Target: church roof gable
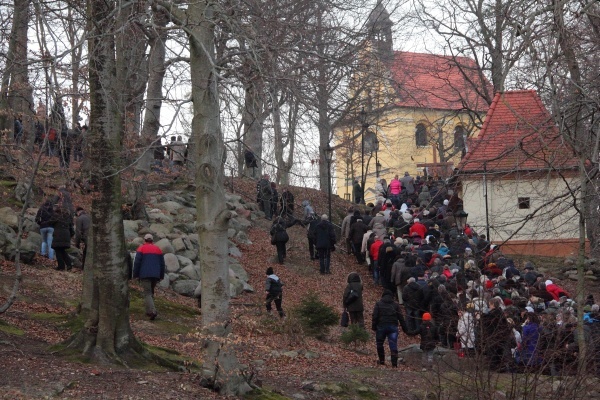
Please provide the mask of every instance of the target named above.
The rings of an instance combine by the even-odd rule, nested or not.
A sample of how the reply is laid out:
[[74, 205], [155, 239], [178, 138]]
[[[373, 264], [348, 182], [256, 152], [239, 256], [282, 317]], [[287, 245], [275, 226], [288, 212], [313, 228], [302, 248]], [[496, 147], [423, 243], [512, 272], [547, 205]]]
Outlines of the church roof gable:
[[469, 150], [459, 165], [460, 173], [473, 173], [485, 170], [489, 172], [536, 171], [540, 170], [573, 168], [577, 166], [577, 159], [574, 155], [572, 149], [565, 143], [556, 126], [552, 117], [535, 91], [531, 90], [511, 91], [496, 94], [487, 114], [482, 128], [478, 137], [468, 141]]

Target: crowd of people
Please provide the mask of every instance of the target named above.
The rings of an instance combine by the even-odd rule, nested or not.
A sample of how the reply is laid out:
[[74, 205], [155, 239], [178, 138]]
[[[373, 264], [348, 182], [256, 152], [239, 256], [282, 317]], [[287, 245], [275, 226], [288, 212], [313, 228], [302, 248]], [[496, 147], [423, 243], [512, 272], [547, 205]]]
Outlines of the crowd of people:
[[[392, 365], [397, 366], [398, 355], [397, 342], [399, 325], [406, 335], [420, 335], [425, 364], [430, 365], [433, 359], [433, 349], [438, 345], [456, 350], [461, 356], [483, 355], [493, 371], [513, 371], [535, 368], [554, 375], [568, 372], [577, 363], [578, 343], [576, 330], [578, 310], [571, 294], [551, 279], [538, 272], [530, 261], [520, 268], [495, 245], [467, 225], [458, 227], [455, 212], [462, 210], [462, 201], [442, 180], [414, 179], [406, 172], [403, 179], [394, 178], [387, 188], [383, 179], [378, 180], [377, 198], [375, 204], [351, 206], [342, 223], [342, 237], [348, 249], [377, 285], [382, 287], [384, 294], [373, 310], [372, 328], [376, 333], [377, 350], [380, 364], [384, 363], [384, 340], [388, 338]], [[583, 313], [585, 322], [585, 338], [596, 369], [600, 373], [600, 308], [589, 294]], [[363, 325], [362, 284], [358, 272], [349, 275], [342, 305], [349, 311], [351, 323]], [[350, 292], [359, 293], [360, 301], [347, 298]]]
[[74, 207], [71, 196], [66, 187], [61, 187], [56, 195], [48, 197], [39, 208], [34, 221], [39, 225], [42, 238], [40, 253], [43, 257], [57, 261], [56, 271], [70, 271], [73, 266], [72, 260], [67, 252], [74, 241], [75, 247], [82, 249], [81, 269], [85, 264], [88, 235], [91, 224], [91, 218], [82, 207]]

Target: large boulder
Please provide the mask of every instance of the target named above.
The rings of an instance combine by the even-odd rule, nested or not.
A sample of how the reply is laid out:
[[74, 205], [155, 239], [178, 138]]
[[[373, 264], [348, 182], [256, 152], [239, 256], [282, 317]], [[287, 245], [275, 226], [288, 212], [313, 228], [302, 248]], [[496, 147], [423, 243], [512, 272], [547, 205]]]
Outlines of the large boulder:
[[158, 281], [158, 286], [163, 289], [167, 289], [169, 288], [171, 283], [170, 281], [169, 274], [165, 274], [164, 278], [159, 282]]
[[231, 279], [230, 280], [230, 297], [236, 297], [243, 293], [244, 291], [244, 283], [238, 279], [237, 278], [233, 278]]
[[194, 297], [194, 294], [198, 285], [200, 284], [200, 280], [179, 280], [172, 283], [172, 288], [175, 292], [184, 296], [190, 297]]
[[148, 218], [151, 223], [173, 223], [173, 219], [174, 218], [169, 215], [164, 214], [159, 210], [150, 210], [152, 211], [148, 213]]
[[193, 280], [200, 280], [201, 278], [201, 272], [200, 267], [201, 266], [194, 264], [183, 267], [179, 272], [179, 273]]
[[190, 249], [192, 250], [186, 250], [178, 252], [177, 253], [178, 256], [182, 256], [189, 259], [193, 262], [197, 261], [198, 257], [198, 251], [196, 250]]
[[[229, 266], [230, 270], [234, 277], [236, 277], [243, 281], [247, 282], [249, 278], [247, 273], [239, 263], [234, 258], [235, 262], [230, 261]], [[228, 259], [232, 260], [232, 256]]]
[[175, 252], [178, 253], [176, 252], [187, 250], [188, 248], [186, 245], [184, 238], [180, 237], [179, 237], [172, 240], [172, 244]]
[[180, 270], [180, 266], [179, 261], [176, 255], [172, 253], [166, 253], [168, 254], [164, 254], [165, 265], [167, 272], [177, 272]]
[[42, 240], [42, 236], [38, 233], [37, 232], [29, 231], [27, 236], [27, 240], [32, 243], [34, 248], [39, 249], [41, 249]]
[[193, 265], [194, 263], [192, 260], [186, 257], [179, 255], [177, 255], [177, 258], [179, 262], [179, 265], [183, 268], [189, 265]]
[[176, 215], [177, 214], [179, 209], [180, 209], [184, 206], [178, 202], [174, 201], [165, 201], [167, 202], [160, 203], [156, 205], [156, 206], [162, 210], [166, 211], [172, 215]]
[[0, 223], [2, 223], [14, 229], [18, 229], [18, 214], [9, 207], [2, 207], [4, 208], [0, 208]]
[[140, 221], [138, 220], [125, 220], [123, 221], [124, 229], [127, 230], [128, 230], [136, 232], [140, 229]]
[[165, 237], [172, 232], [173, 228], [173, 225], [169, 223], [161, 224], [163, 223], [152, 223], [149, 227], [148, 229], [152, 232], [157, 234], [157, 235], [161, 237]]
[[161, 250], [163, 254], [174, 253], [174, 251], [173, 247], [171, 243], [168, 239], [162, 239], [155, 243]]

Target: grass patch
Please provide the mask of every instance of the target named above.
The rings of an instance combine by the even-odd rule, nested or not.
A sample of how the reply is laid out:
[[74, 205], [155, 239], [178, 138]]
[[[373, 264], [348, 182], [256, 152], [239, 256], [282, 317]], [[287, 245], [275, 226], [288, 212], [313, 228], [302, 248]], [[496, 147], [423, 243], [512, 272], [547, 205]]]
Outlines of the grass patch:
[[1, 331], [7, 334], [17, 336], [24, 336], [25, 332], [19, 328], [0, 320], [0, 331]]
[[47, 322], [52, 324], [59, 329], [65, 329], [69, 331], [73, 334], [80, 331], [84, 327], [84, 322], [83, 318], [79, 315], [65, 314], [43, 313], [33, 313], [29, 314], [29, 318], [33, 320]]
[[288, 400], [289, 398], [264, 388], [261, 389], [256, 389], [245, 395], [243, 399], [252, 400]]
[[[172, 302], [155, 296], [154, 302], [159, 314], [173, 316], [173, 317], [190, 318], [194, 318], [201, 315], [200, 309]], [[130, 291], [130, 313], [132, 314], [145, 315], [145, 309], [142, 292], [138, 290], [132, 289]]]

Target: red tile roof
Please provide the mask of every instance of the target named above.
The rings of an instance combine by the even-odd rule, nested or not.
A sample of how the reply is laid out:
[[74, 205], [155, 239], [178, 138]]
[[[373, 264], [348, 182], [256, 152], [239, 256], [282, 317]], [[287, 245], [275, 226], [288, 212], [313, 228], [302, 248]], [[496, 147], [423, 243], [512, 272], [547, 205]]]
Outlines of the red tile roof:
[[[421, 108], [458, 111], [465, 109], [480, 111], [487, 110], [488, 104], [483, 96], [476, 92], [475, 88], [485, 86], [491, 96], [494, 90], [486, 79], [482, 76], [475, 60], [464, 57], [454, 57], [429, 54], [406, 52], [395, 52], [393, 61], [390, 66], [392, 77], [396, 84], [398, 98], [396, 105], [402, 107]], [[483, 78], [485, 83], [480, 83]]]
[[458, 166], [461, 173], [471, 173], [483, 171], [485, 163], [487, 172], [534, 171], [553, 168], [557, 169], [572, 168], [577, 166], [577, 160], [571, 148], [564, 141], [558, 130], [552, 117], [535, 91], [531, 90], [511, 91], [496, 94], [487, 114], [485, 121], [478, 137], [468, 141], [468, 152]]

